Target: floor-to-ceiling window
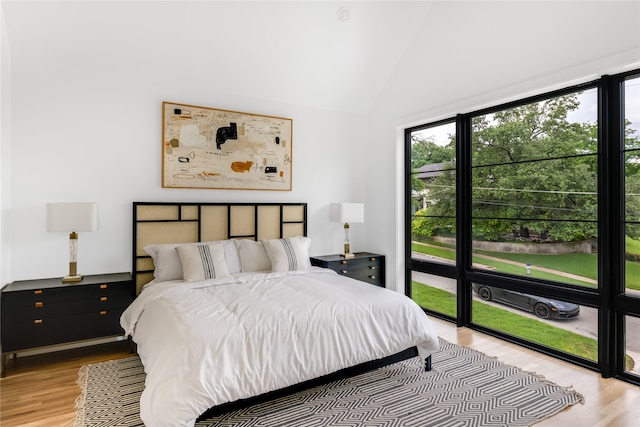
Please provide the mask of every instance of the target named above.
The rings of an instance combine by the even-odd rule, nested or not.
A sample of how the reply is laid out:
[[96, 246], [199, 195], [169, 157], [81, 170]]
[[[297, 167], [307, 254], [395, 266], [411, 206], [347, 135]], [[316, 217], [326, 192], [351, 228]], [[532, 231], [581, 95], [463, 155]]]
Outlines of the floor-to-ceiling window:
[[[628, 298], [640, 298], [640, 76], [624, 80], [624, 119], [625, 123], [623, 153], [624, 165], [624, 246], [625, 250], [624, 277], [624, 285], [625, 293]], [[625, 316], [625, 372], [635, 376], [640, 376], [640, 316]]]
[[478, 325], [593, 361], [598, 361], [598, 318], [596, 308], [582, 307], [575, 302], [542, 296], [531, 291], [531, 281], [552, 282], [561, 289], [566, 284], [597, 288], [597, 188], [598, 184], [597, 103], [597, 89], [589, 89], [547, 98], [472, 117], [472, 161], [471, 184], [473, 259], [478, 268], [520, 277], [520, 282], [511, 281], [508, 288], [493, 285], [493, 280], [473, 284], [472, 321]]
[[592, 82], [423, 125], [406, 129], [406, 237], [408, 294], [428, 312], [602, 372], [606, 376], [617, 375], [633, 381], [640, 367], [640, 218], [640, 79], [637, 72], [605, 77]]
[[[451, 121], [414, 129], [410, 132], [411, 196], [409, 205], [411, 214], [411, 239], [412, 257], [417, 261], [426, 260], [445, 269], [454, 267], [456, 259], [456, 175], [455, 171], [456, 141], [455, 122]], [[450, 317], [456, 318], [456, 280], [413, 270], [410, 277], [411, 285], [411, 295], [414, 300], [424, 307]]]

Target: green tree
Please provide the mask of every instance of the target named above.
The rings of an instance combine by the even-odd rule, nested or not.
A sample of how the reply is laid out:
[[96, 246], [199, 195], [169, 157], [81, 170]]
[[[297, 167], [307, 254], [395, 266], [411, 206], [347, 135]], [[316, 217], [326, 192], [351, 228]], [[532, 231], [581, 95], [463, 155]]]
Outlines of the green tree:
[[478, 218], [474, 223], [474, 231], [480, 237], [492, 240], [511, 230], [517, 235], [526, 235], [529, 229], [562, 241], [580, 240], [596, 234], [597, 191], [597, 140], [593, 125], [567, 122], [567, 114], [580, 106], [576, 95], [572, 94], [502, 111], [475, 119], [473, 126], [473, 216]]
[[[515, 236], [527, 236], [528, 231], [536, 231], [541, 237], [561, 241], [581, 240], [597, 234], [597, 215], [598, 123], [575, 123], [567, 121], [568, 114], [580, 106], [576, 93], [473, 118], [472, 149], [473, 232], [475, 238], [495, 240], [510, 232]], [[445, 163], [444, 171], [426, 184], [417, 179], [414, 190], [428, 194], [429, 199], [438, 201], [419, 213], [412, 231], [424, 235], [433, 235], [442, 230], [455, 230], [455, 178], [454, 167], [454, 141], [444, 147], [438, 145], [431, 139], [415, 140], [412, 150], [412, 168], [416, 169], [428, 163]], [[640, 167], [640, 137], [627, 119], [625, 126], [625, 173], [627, 234], [632, 238], [640, 239], [640, 207]]]
[[411, 167], [413, 171], [427, 164], [442, 163], [452, 160], [455, 156], [455, 139], [450, 135], [451, 140], [448, 145], [443, 146], [436, 143], [433, 137], [423, 138], [417, 137], [413, 139], [411, 151]]
[[[431, 190], [426, 188], [425, 182], [418, 178], [418, 170], [422, 167], [426, 165], [443, 163], [448, 165], [444, 167], [452, 167], [455, 156], [455, 135], [449, 135], [450, 140], [448, 144], [443, 146], [436, 143], [434, 137], [414, 137], [412, 141], [411, 154], [411, 168], [412, 172], [411, 179], [411, 187], [413, 192], [432, 199]], [[419, 201], [415, 199], [416, 206], [413, 206], [418, 210], [423, 207], [417, 205]], [[424, 210], [419, 214], [428, 214]], [[455, 216], [455, 207], [453, 213]]]

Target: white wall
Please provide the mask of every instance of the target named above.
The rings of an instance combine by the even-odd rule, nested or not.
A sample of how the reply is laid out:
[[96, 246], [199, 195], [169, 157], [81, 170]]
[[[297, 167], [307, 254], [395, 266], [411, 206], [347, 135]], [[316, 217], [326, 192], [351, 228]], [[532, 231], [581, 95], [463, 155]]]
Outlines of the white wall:
[[10, 134], [10, 76], [9, 49], [4, 19], [4, 15], [0, 15], [0, 169], [2, 172], [0, 174], [0, 288], [5, 282], [5, 274], [9, 270], [10, 262], [10, 249], [7, 241], [2, 237], [4, 229], [8, 229], [7, 214], [6, 215], [10, 201], [10, 191], [11, 191], [9, 178], [10, 164], [10, 146], [9, 142]]
[[[118, 79], [103, 87], [94, 81], [84, 82], [77, 76], [70, 77], [44, 70], [29, 77], [26, 72], [13, 79], [13, 119], [11, 183], [15, 183], [8, 212], [8, 239], [12, 257], [10, 273], [6, 280], [61, 276], [68, 272], [67, 236], [45, 232], [45, 203], [56, 201], [97, 201], [100, 207], [101, 223], [99, 232], [80, 234], [79, 271], [84, 274], [131, 271], [131, 201], [300, 201], [308, 203], [309, 235], [312, 240], [311, 253], [333, 253], [339, 251], [342, 238], [341, 226], [328, 222], [328, 203], [335, 201], [364, 201], [357, 191], [357, 182], [345, 186], [348, 171], [364, 176], [364, 167], [351, 162], [355, 147], [351, 142], [358, 137], [354, 129], [361, 126], [361, 118], [285, 105], [274, 105], [264, 101], [221, 96], [214, 91], [202, 90], [198, 85], [168, 84], [161, 89], [147, 86], [142, 79]], [[160, 185], [161, 169], [161, 102], [168, 100], [293, 118], [293, 191], [287, 192], [161, 189]], [[364, 247], [364, 234], [354, 226], [353, 238], [355, 247]], [[101, 76], [94, 70], [87, 70], [97, 81], [110, 76]]]
[[[96, 233], [80, 233], [78, 268], [81, 274], [105, 273], [131, 270], [131, 201], [278, 201], [307, 202], [312, 254], [336, 253], [342, 248], [342, 227], [329, 221], [328, 204], [337, 201], [364, 201], [365, 183], [349, 177], [365, 175], [366, 164], [351, 161], [356, 157], [364, 117], [237, 96], [208, 81], [185, 79], [156, 79], [151, 70], [124, 67], [120, 72], [112, 67], [103, 67], [80, 56], [67, 55], [64, 62], [38, 61], [32, 57], [27, 65], [13, 57], [11, 63], [11, 138], [1, 142], [11, 152], [10, 167], [2, 170], [2, 181], [11, 183], [8, 201], [3, 200], [5, 223], [1, 238], [11, 260], [8, 271], [2, 270], [2, 284], [15, 280], [64, 276], [68, 271], [68, 235], [45, 232], [45, 206], [47, 202], [74, 201], [97, 201], [100, 207], [101, 227]], [[161, 104], [162, 100], [293, 118], [293, 191], [286, 192], [161, 189]], [[365, 248], [364, 228], [354, 224], [352, 231], [353, 247]]]

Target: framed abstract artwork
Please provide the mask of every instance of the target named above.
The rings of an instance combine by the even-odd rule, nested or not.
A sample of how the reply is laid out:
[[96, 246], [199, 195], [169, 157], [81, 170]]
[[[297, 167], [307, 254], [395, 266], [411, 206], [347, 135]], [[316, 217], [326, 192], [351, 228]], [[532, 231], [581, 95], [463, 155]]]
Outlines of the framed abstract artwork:
[[292, 119], [253, 114], [167, 102], [163, 102], [162, 139], [162, 187], [173, 188], [271, 190], [290, 191], [292, 187]]

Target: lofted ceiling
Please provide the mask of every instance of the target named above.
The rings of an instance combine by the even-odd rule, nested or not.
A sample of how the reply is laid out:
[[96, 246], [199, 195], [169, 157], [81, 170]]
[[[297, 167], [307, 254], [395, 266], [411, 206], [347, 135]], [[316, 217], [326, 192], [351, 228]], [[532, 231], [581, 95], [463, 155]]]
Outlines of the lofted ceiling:
[[72, 71], [76, 68], [100, 70], [100, 75], [117, 74], [147, 82], [182, 81], [186, 84], [208, 84], [218, 92], [297, 105], [365, 115], [379, 102], [391, 104], [400, 115], [464, 99], [479, 98], [505, 88], [534, 87], [553, 81], [578, 77], [584, 64], [593, 64], [592, 68], [606, 72], [597, 62], [621, 64], [640, 60], [640, 1], [579, 1], [553, 2], [497, 1], [288, 1], [45, 1], [2, 1], [3, 20], [10, 49], [11, 70], [18, 72], [45, 68]]
[[21, 69], [45, 66], [61, 67], [81, 61], [119, 73], [124, 71], [160, 81], [164, 79], [206, 82], [219, 86], [219, 91], [324, 109], [362, 113], [371, 106], [418, 29], [430, 6], [430, 2], [332, 2], [163, 1], [53, 2], [5, 1], [2, 5], [11, 53], [11, 62]]

